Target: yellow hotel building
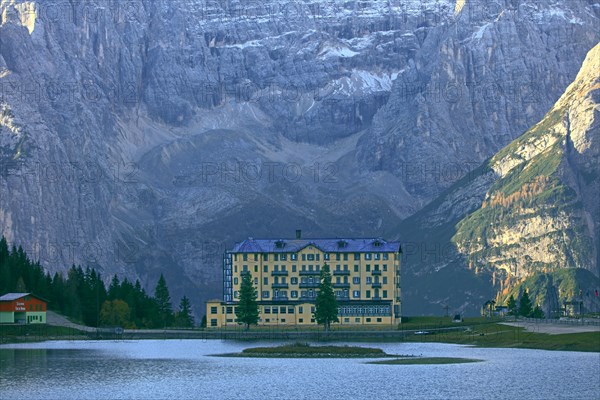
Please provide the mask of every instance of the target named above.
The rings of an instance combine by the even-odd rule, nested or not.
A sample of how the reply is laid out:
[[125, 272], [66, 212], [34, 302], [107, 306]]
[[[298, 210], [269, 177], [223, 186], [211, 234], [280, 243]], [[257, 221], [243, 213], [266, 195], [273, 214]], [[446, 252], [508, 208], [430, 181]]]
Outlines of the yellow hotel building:
[[224, 276], [224, 289], [223, 300], [212, 300], [207, 302], [207, 327], [237, 326], [235, 310], [243, 272], [250, 272], [257, 290], [259, 309], [259, 325], [312, 325], [316, 324], [313, 316], [321, 266], [328, 263], [332, 277], [332, 283], [339, 305], [339, 325], [393, 325], [401, 322], [401, 295], [400, 262], [401, 248], [399, 242], [389, 242], [380, 238], [364, 239], [301, 239], [301, 232], [297, 230], [295, 239], [246, 239], [224, 254], [223, 272]]

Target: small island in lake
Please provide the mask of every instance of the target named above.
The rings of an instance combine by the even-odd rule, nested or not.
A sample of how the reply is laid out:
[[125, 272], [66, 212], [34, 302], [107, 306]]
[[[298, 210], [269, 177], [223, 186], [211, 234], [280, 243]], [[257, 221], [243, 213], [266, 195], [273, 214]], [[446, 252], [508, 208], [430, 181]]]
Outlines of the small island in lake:
[[239, 353], [222, 354], [219, 356], [236, 357], [280, 358], [353, 358], [412, 357], [414, 356], [406, 356], [390, 355], [378, 348], [374, 348], [355, 346], [314, 346], [304, 343], [297, 343], [271, 347], [260, 347], [248, 348]]
[[393, 355], [385, 353], [382, 349], [356, 346], [312, 346], [306, 343], [297, 343], [271, 347], [260, 347], [248, 348], [239, 353], [233, 353], [219, 354], [215, 356], [228, 357], [263, 358], [386, 358], [385, 360], [381, 360], [369, 362], [369, 364], [404, 365], [451, 364], [478, 362], [483, 360], [462, 358], [442, 357], [422, 357], [411, 355]]

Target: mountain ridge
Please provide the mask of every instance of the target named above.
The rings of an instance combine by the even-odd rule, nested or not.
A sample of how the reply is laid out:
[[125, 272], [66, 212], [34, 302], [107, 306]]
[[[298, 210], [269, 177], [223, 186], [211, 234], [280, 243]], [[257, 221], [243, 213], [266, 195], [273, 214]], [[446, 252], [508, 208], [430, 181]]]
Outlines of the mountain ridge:
[[[600, 44], [597, 44], [588, 54], [576, 79], [542, 120], [482, 165], [472, 174], [453, 186], [432, 203], [401, 224], [397, 231], [406, 233], [412, 229], [422, 232], [418, 236], [425, 243], [437, 243], [446, 247], [447, 258], [441, 258], [437, 264], [426, 263], [414, 257], [405, 266], [411, 275], [433, 274], [446, 267], [470, 270], [476, 275], [481, 275], [499, 295], [498, 300], [505, 300], [508, 293], [531, 275], [537, 273], [552, 273], [563, 269], [582, 268], [598, 277], [598, 251], [600, 216], [597, 203], [600, 185], [596, 172], [600, 169], [598, 149], [600, 107], [598, 101], [600, 86]], [[480, 300], [497, 297], [491, 290], [480, 294]], [[455, 217], [440, 220], [437, 216], [449, 214]], [[579, 161], [576, 165], [573, 161], [573, 151]], [[563, 293], [559, 300], [571, 300]]]

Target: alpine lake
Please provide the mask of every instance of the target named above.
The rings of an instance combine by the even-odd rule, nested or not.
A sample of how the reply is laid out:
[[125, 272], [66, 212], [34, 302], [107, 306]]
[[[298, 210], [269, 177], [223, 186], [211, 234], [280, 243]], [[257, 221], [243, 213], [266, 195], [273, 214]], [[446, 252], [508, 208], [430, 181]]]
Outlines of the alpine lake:
[[[278, 346], [282, 343], [264, 342], [244, 342], [213, 340], [146, 340], [90, 341], [76, 340], [0, 345], [0, 399], [250, 399], [316, 399], [325, 397], [331, 399], [594, 399], [600, 397], [600, 353], [553, 351], [504, 348], [484, 348], [442, 343], [336, 343], [337, 346], [361, 346], [381, 349], [387, 354], [409, 356], [402, 359], [381, 357], [363, 358], [242, 357], [225, 355], [239, 354], [248, 348]], [[405, 360], [434, 360], [430, 362], [405, 364]], [[476, 362], [444, 363], [454, 358]]]

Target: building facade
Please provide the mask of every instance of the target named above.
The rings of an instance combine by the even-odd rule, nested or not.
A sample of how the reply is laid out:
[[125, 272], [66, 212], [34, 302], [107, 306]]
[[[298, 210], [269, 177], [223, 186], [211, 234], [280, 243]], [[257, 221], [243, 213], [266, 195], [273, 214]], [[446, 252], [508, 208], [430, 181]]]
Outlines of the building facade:
[[0, 297], [0, 323], [10, 323], [33, 324], [46, 323], [46, 318], [47, 302], [43, 299], [29, 293], [9, 293]]
[[257, 299], [259, 306], [259, 325], [314, 325], [315, 302], [320, 281], [319, 274], [324, 263], [329, 266], [332, 277], [332, 284], [339, 306], [339, 325], [393, 325], [401, 322], [401, 299], [400, 258], [401, 250], [399, 242], [389, 242], [380, 238], [366, 239], [302, 239], [299, 230], [295, 239], [258, 239], [248, 238], [224, 254], [223, 271], [224, 287], [222, 300], [207, 301], [207, 327], [237, 326], [235, 311], [243, 273], [250, 273], [258, 295]]

